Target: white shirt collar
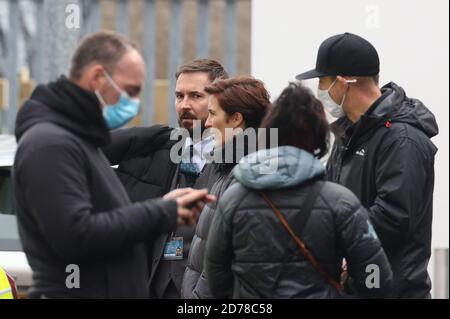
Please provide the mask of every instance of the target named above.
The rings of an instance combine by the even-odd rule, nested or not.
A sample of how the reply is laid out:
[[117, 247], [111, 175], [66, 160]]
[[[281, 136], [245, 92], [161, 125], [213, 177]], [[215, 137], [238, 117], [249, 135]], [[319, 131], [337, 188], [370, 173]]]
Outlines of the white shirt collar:
[[214, 135], [209, 135], [198, 142], [194, 144], [191, 137], [187, 137], [185, 141], [184, 150], [187, 150], [193, 144], [193, 153], [192, 162], [198, 165], [201, 171], [205, 165], [207, 161], [206, 154], [210, 154], [214, 149], [215, 144]]

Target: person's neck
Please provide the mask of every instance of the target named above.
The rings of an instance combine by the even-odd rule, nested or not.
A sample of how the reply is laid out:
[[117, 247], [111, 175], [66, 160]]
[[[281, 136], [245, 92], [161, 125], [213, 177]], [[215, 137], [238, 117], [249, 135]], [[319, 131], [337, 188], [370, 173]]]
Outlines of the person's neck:
[[382, 95], [381, 91], [377, 88], [378, 89], [374, 89], [368, 93], [357, 96], [347, 101], [346, 112], [347, 117], [354, 123], [359, 122], [360, 117], [366, 113], [369, 109]]
[[69, 77], [68, 80], [74, 84], [87, 91], [90, 91], [91, 89], [86, 80], [82, 78], [78, 79], [75, 79], [71, 77]]

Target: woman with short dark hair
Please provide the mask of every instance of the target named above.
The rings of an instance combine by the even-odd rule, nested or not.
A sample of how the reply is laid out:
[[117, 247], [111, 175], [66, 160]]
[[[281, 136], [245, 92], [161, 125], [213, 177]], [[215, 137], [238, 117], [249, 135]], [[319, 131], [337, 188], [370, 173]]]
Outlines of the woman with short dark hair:
[[[213, 131], [215, 138], [214, 162], [206, 168], [213, 171], [207, 176], [219, 176], [209, 192], [219, 198], [229, 186], [233, 179], [232, 170], [242, 157], [248, 154], [251, 149], [256, 150], [257, 130], [271, 106], [269, 95], [262, 82], [251, 77], [238, 77], [230, 79], [217, 80], [204, 90], [210, 95], [208, 108], [209, 116], [206, 122], [206, 128]], [[215, 212], [215, 205], [209, 205], [203, 209], [198, 222], [192, 242], [187, 265], [182, 284], [182, 298], [212, 298], [207, 281], [207, 277], [203, 270], [205, 250], [209, 228]], [[232, 154], [232, 157], [227, 157], [227, 154]], [[252, 134], [254, 138], [248, 138]]]
[[211, 292], [215, 298], [340, 298], [346, 296], [340, 283], [341, 267], [345, 257], [355, 292], [361, 297], [387, 297], [392, 278], [392, 271], [375, 232], [369, 221], [367, 212], [356, 197], [348, 189], [333, 183], [323, 181], [325, 169], [318, 159], [327, 153], [328, 137], [328, 126], [322, 106], [309, 90], [298, 84], [290, 84], [276, 101], [273, 109], [261, 125], [266, 128], [278, 129], [278, 148], [260, 150], [243, 158], [233, 171], [238, 183], [233, 184], [219, 199], [208, 237], [205, 267]]

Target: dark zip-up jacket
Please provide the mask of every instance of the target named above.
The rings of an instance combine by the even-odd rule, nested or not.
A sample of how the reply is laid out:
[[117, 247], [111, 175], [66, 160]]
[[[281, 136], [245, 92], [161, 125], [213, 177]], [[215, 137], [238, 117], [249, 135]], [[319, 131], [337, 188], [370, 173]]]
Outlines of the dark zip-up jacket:
[[427, 269], [428, 263], [431, 253], [431, 240], [434, 180], [434, 159], [437, 149], [430, 139], [438, 133], [438, 127], [433, 114], [417, 99], [408, 98], [402, 88], [392, 82], [382, 88], [382, 95], [360, 119], [354, 124], [344, 117], [331, 125], [336, 137], [336, 142], [327, 166], [329, 180], [345, 186], [354, 192], [369, 211], [371, 221], [380, 239], [392, 266], [394, 277], [394, 298], [429, 298], [431, 284]]

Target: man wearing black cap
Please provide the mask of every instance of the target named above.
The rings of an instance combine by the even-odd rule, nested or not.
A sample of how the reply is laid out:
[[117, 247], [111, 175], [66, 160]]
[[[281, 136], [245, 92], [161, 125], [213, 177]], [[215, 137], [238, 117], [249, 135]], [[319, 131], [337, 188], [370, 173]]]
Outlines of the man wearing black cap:
[[381, 241], [392, 266], [394, 274], [394, 289], [392, 298], [429, 298], [431, 286], [427, 268], [431, 252], [431, 238], [434, 177], [434, 159], [437, 149], [430, 139], [438, 134], [438, 127], [433, 114], [419, 100], [408, 98], [402, 88], [391, 82], [380, 89], [378, 84], [379, 58], [376, 50], [368, 41], [354, 34], [346, 33], [327, 38], [320, 46], [315, 69], [297, 76], [298, 80], [319, 78], [318, 96], [327, 111], [338, 120], [330, 125], [336, 139], [327, 167], [328, 179], [343, 185], [352, 190], [369, 210], [371, 221]]

